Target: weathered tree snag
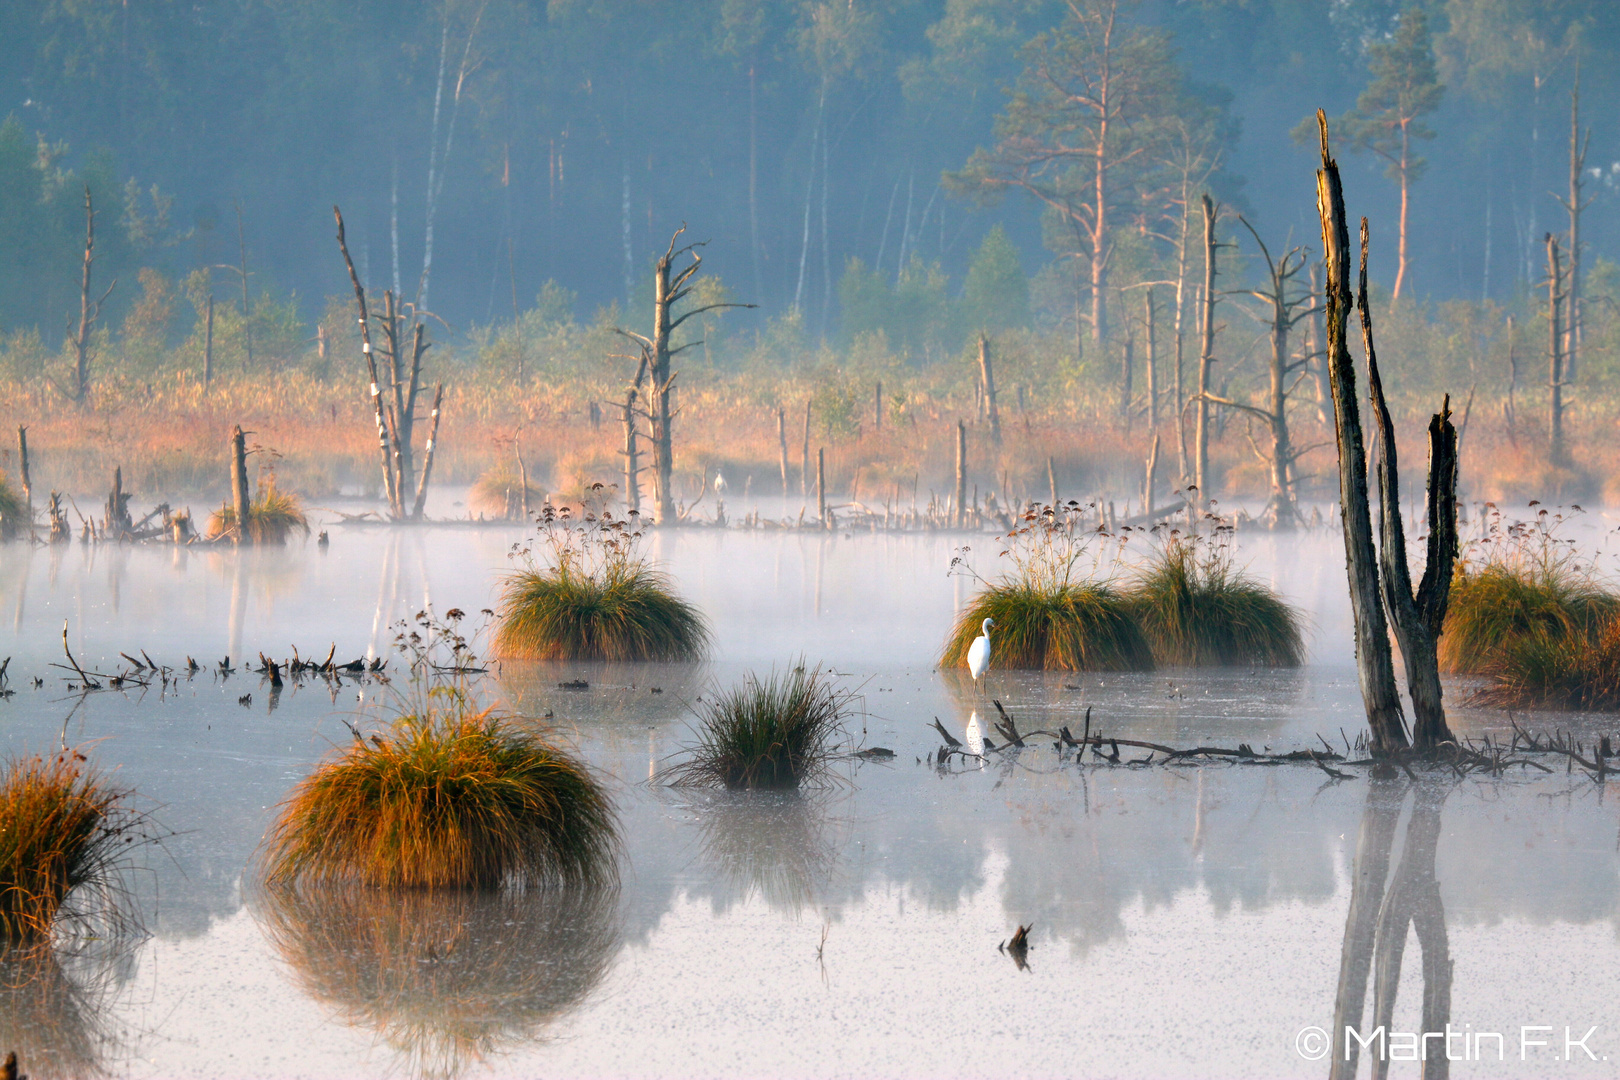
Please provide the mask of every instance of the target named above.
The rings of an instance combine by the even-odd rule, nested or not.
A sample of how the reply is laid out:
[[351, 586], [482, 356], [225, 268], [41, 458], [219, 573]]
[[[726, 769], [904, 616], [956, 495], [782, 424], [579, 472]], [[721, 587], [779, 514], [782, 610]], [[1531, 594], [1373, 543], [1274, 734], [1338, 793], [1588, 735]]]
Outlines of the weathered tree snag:
[[67, 518], [66, 511], [61, 502], [60, 492], [52, 491], [49, 498], [48, 508], [49, 528], [49, 543], [53, 545], [70, 543], [72, 538], [72, 531]]
[[371, 339], [370, 324], [365, 293], [346, 245], [344, 224], [339, 207], [333, 206], [337, 227], [337, 239], [356, 297], [358, 309], [358, 322], [362, 339], [362, 351], [366, 361], [369, 377], [369, 391], [374, 413], [382, 461], [385, 493], [391, 509], [398, 508], [399, 502], [393, 459], [390, 449], [391, 433], [381, 395], [381, 382]]
[[1578, 359], [1583, 333], [1581, 278], [1581, 218], [1583, 210], [1592, 200], [1583, 196], [1585, 162], [1590, 138], [1590, 129], [1582, 136], [1579, 119], [1579, 93], [1580, 75], [1578, 59], [1571, 94], [1571, 122], [1569, 156], [1568, 197], [1558, 199], [1567, 212], [1569, 220], [1566, 320], [1564, 343], [1564, 378], [1572, 381], [1576, 376]]
[[1059, 494], [1055, 471], [1054, 459], [1048, 455], [1046, 464], [1049, 489], [1050, 505], [1055, 511], [1058, 507]]
[[133, 520], [129, 510], [130, 495], [123, 491], [121, 466], [115, 466], [113, 486], [106, 503], [102, 525], [102, 529], [107, 539], [113, 542], [121, 542], [133, 528]]
[[1213, 362], [1214, 328], [1216, 253], [1215, 227], [1218, 210], [1206, 192], [1202, 197], [1204, 225], [1205, 274], [1200, 309], [1200, 349], [1198, 375], [1198, 393], [1195, 430], [1194, 480], [1201, 499], [1209, 498], [1209, 488], [1207, 484], [1210, 375]]
[[981, 332], [978, 338], [978, 354], [982, 386], [992, 441], [998, 446], [1001, 441], [1001, 434], [992, 363], [989, 344], [986, 336]]
[[1377, 556], [1373, 540], [1369, 506], [1365, 451], [1353, 362], [1347, 346], [1347, 321], [1351, 305], [1349, 240], [1339, 170], [1330, 153], [1325, 113], [1318, 109], [1322, 163], [1316, 177], [1326, 273], [1325, 299], [1327, 356], [1334, 407], [1339, 466], [1341, 519], [1346, 550], [1348, 583], [1354, 621], [1358, 679], [1376, 753], [1387, 753], [1408, 745], [1400, 699], [1396, 689], [1388, 629], [1380, 593]]
[[965, 528], [967, 523], [966, 500], [967, 496], [967, 443], [965, 422], [958, 419], [956, 445], [955, 494], [956, 528]]
[[1156, 432], [1158, 427], [1158, 405], [1159, 391], [1157, 381], [1155, 307], [1153, 290], [1151, 286], [1144, 290], [1144, 341], [1145, 353], [1144, 357], [1146, 390], [1146, 408], [1149, 427]]
[[1394, 834], [1399, 818], [1405, 789], [1396, 781], [1376, 779], [1371, 780], [1358, 834], [1332, 1027], [1330, 1080], [1353, 1080], [1357, 1073], [1358, 1045], [1345, 1039], [1346, 1026], [1361, 1031], [1368, 979], [1371, 968], [1379, 913], [1382, 906]]
[[1157, 473], [1160, 450], [1160, 436], [1155, 432], [1146, 464], [1143, 497], [1143, 513], [1149, 515], [1153, 513], [1156, 493]]
[[18, 448], [20, 477], [23, 488], [25, 505], [25, 520], [28, 537], [32, 539], [34, 535], [34, 515], [32, 499], [32, 489], [30, 471], [30, 460], [27, 441], [26, 426], [18, 425]]
[[83, 404], [88, 397], [90, 377], [90, 343], [93, 326], [98, 318], [102, 305], [116, 286], [116, 278], [99, 300], [91, 301], [91, 288], [94, 253], [94, 211], [90, 189], [86, 184], [84, 199], [86, 226], [86, 238], [82, 269], [81, 290], [81, 310], [78, 330], [75, 339], [75, 359], [74, 379], [71, 395], [75, 403]]
[[784, 501], [788, 496], [788, 456], [785, 427], [785, 407], [777, 406], [777, 422], [779, 449], [779, 462], [782, 491]]
[[817, 454], [816, 485], [818, 512], [818, 520], [823, 528], [828, 527], [829, 523], [825, 492], [825, 451], [823, 447], [818, 447]]
[[639, 480], [640, 465], [636, 417], [638, 413], [636, 402], [648, 370], [650, 353], [646, 346], [642, 346], [636, 374], [627, 391], [622, 416], [624, 432], [624, 474], [625, 510], [627, 515], [639, 515], [641, 511]]
[[426, 494], [432, 471], [442, 405], [443, 383], [436, 385], [430, 416], [430, 428], [424, 451], [424, 460], [417, 487], [412, 513], [412, 518], [417, 521], [423, 518]]
[[1563, 319], [1563, 280], [1558, 239], [1550, 232], [1545, 236], [1548, 270], [1548, 288], [1547, 315], [1549, 336], [1548, 353], [1548, 462], [1557, 467], [1568, 466], [1568, 457], [1563, 428], [1563, 388], [1565, 384], [1562, 349], [1564, 336]]
[[[653, 334], [648, 337], [629, 331], [620, 331], [649, 349], [651, 382], [649, 409], [655, 491], [655, 524], [675, 525], [678, 517], [673, 494], [672, 389], [678, 373], [670, 369], [674, 356], [702, 342], [694, 341], [678, 346], [671, 344], [675, 331], [688, 320], [707, 311], [756, 305], [724, 302], [701, 305], [676, 316], [674, 310], [692, 291], [691, 281], [700, 271], [702, 260], [698, 250], [704, 242], [690, 244], [677, 250], [676, 244], [687, 229], [685, 224], [673, 234], [665, 254], [661, 256], [655, 266], [654, 317]], [[692, 261], [683, 268], [675, 269], [675, 261], [689, 254]]]
[[233, 429], [231, 440], [231, 474], [234, 509], [236, 524], [235, 544], [242, 545], [252, 543], [249, 521], [250, 507], [246, 466], [245, 434], [238, 424]]
[[1428, 530], [1425, 572], [1414, 596], [1407, 557], [1399, 489], [1398, 449], [1394, 426], [1383, 391], [1373, 337], [1372, 318], [1367, 296], [1368, 225], [1364, 217], [1361, 224], [1361, 255], [1358, 298], [1368, 369], [1370, 405], [1374, 413], [1376, 462], [1375, 485], [1379, 506], [1381, 542], [1380, 580], [1385, 606], [1400, 648], [1414, 712], [1412, 743], [1422, 749], [1454, 741], [1445, 717], [1436, 646], [1443, 626], [1458, 547], [1456, 518], [1457, 434], [1450, 420], [1449, 394], [1429, 425], [1430, 454], [1427, 498]]
[[215, 305], [214, 296], [210, 285], [207, 301], [205, 332], [203, 373], [203, 382], [205, 391], [211, 384], [213, 364], [214, 309]]
[[809, 451], [811, 427], [811, 402], [807, 399], [805, 405], [801, 450], [801, 504], [807, 504], [809, 495]]

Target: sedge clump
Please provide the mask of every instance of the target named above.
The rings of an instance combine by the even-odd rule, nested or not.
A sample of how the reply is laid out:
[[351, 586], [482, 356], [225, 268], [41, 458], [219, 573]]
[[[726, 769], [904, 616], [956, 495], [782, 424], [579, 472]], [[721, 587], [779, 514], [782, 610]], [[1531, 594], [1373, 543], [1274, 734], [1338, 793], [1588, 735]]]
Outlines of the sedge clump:
[[523, 564], [503, 581], [494, 644], [497, 655], [509, 659], [681, 662], [701, 659], [711, 635], [703, 613], [676, 593], [669, 579], [643, 553], [635, 518], [614, 518], [609, 512], [584, 511], [577, 522], [567, 508], [547, 507], [540, 516], [540, 552], [529, 546], [516, 554]]

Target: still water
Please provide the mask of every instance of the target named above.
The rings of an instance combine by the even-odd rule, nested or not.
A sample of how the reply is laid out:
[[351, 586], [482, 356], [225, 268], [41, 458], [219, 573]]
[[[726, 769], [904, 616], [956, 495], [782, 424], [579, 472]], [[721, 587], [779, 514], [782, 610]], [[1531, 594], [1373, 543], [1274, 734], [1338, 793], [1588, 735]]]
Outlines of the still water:
[[[981, 697], [963, 675], [935, 672], [932, 659], [971, 583], [945, 573], [957, 542], [940, 537], [754, 535], [697, 529], [653, 538], [654, 553], [715, 623], [714, 659], [700, 668], [511, 664], [483, 685], [485, 695], [554, 724], [607, 778], [625, 825], [621, 885], [615, 892], [502, 897], [340, 894], [295, 906], [266, 899], [246, 871], [277, 803], [387, 688], [315, 682], [274, 695], [256, 674], [216, 675], [220, 658], [387, 654], [394, 623], [422, 609], [489, 607], [519, 530], [334, 528], [330, 551], [298, 543], [281, 552], [0, 549], [0, 644], [16, 694], [0, 702], [0, 747], [13, 754], [86, 743], [175, 835], [148, 855], [134, 883], [149, 937], [110, 961], [53, 968], [0, 1000], [0, 1052], [15, 1046], [34, 1076], [1286, 1076], [1326, 1076], [1341, 969], [1362, 970], [1385, 1010], [1353, 1019], [1366, 1033], [1383, 1023], [1392, 1075], [1418, 1075], [1399, 1037], [1444, 1016], [1458, 1076], [1605, 1076], [1620, 1073], [1619, 815], [1604, 790], [1576, 774], [1430, 785], [1335, 781], [1314, 767], [1078, 768], [1044, 745], [983, 767], [933, 768], [934, 717], [961, 736], [996, 696], [1029, 728], [1082, 724], [1153, 741], [1297, 748], [1353, 738], [1361, 723], [1338, 538], [1244, 538], [1241, 559], [1309, 614], [1312, 652], [1306, 669], [1091, 676], [992, 673]], [[798, 796], [736, 796], [673, 790], [647, 781], [689, 738], [690, 701], [748, 671], [787, 667], [801, 657], [832, 669], [860, 694], [851, 739], [897, 752], [892, 762], [849, 762], [832, 790]], [[77, 696], [59, 667], [64, 619], [75, 657], [87, 668], [117, 669], [121, 650], [180, 668], [191, 655], [204, 670], [173, 687]], [[1358, 919], [1350, 901], [1359, 866], [1387, 872], [1389, 902]], [[1501, 733], [1505, 717], [1457, 708], [1452, 724], [1467, 734]], [[1539, 717], [1537, 726], [1609, 731], [1614, 718]], [[1020, 925], [1031, 926], [1027, 957], [999, 949]]]

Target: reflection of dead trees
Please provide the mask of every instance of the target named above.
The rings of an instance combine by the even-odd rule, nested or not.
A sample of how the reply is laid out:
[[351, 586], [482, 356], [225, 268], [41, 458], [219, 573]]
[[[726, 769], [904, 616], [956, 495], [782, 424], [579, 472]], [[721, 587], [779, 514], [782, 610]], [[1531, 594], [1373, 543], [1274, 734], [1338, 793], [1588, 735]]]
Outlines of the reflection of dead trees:
[[[1448, 788], [1426, 783], [1416, 785], [1400, 861], [1392, 877], [1388, 873], [1394, 837], [1406, 790], [1396, 782], [1374, 780], [1370, 789], [1358, 838], [1349, 911], [1346, 923], [1332, 1032], [1331, 1080], [1349, 1080], [1356, 1075], [1360, 1050], [1382, 1029], [1373, 1058], [1372, 1075], [1380, 1080], [1388, 1073], [1389, 1037], [1409, 926], [1415, 932], [1422, 955], [1421, 1033], [1445, 1032], [1450, 1019], [1452, 969], [1445, 916], [1435, 869], [1441, 810]], [[1448, 1074], [1447, 1055], [1430, 1046], [1422, 1075], [1443, 1078]], [[1373, 984], [1372, 1021], [1363, 1026], [1369, 976]]]
[[582, 1002], [604, 977], [621, 945], [617, 890], [388, 891], [347, 887], [312, 891], [267, 889], [254, 907], [265, 932], [305, 993], [336, 1009], [347, 1024], [374, 1029], [414, 1076], [453, 1076], [511, 1045], [539, 1037], [545, 1027]]

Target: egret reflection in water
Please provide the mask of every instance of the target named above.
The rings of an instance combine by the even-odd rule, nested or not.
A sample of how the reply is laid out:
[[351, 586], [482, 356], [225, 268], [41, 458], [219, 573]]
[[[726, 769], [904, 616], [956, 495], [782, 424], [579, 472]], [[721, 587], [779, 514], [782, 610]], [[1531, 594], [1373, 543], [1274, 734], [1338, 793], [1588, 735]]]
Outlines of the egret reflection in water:
[[255, 899], [255, 913], [266, 935], [304, 993], [335, 1010], [345, 1023], [369, 1029], [398, 1056], [400, 1069], [418, 1077], [453, 1077], [495, 1055], [540, 1038], [551, 1023], [583, 1002], [608, 972], [622, 944], [617, 888], [507, 889], [491, 892], [468, 890], [385, 890], [346, 886], [316, 889], [263, 889]]

